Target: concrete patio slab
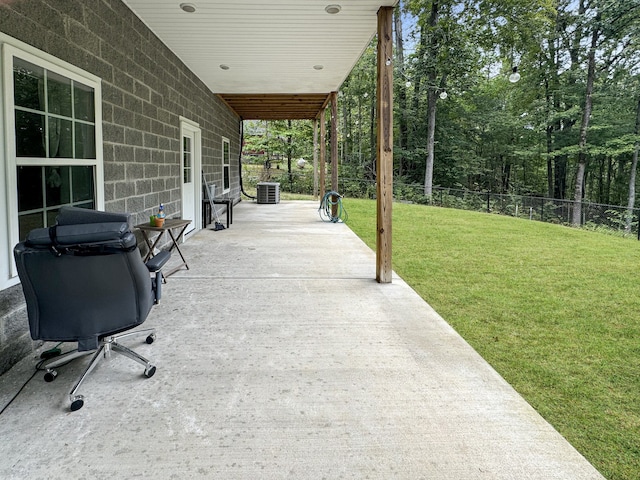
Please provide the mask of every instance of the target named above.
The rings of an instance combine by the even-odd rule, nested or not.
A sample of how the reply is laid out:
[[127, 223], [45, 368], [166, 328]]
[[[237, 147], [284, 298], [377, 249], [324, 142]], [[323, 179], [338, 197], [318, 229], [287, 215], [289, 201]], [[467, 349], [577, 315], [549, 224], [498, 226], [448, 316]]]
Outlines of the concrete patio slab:
[[[321, 222], [315, 202], [283, 202], [272, 206], [243, 202], [234, 208], [234, 223], [228, 230], [201, 230], [181, 247], [190, 266], [168, 278], [162, 303], [155, 307], [144, 327], [157, 327], [157, 341], [151, 346], [139, 341], [132, 347], [155, 362], [159, 369], [152, 379], [144, 379], [139, 365], [115, 355], [96, 369], [84, 387], [85, 407], [70, 414], [66, 394], [85, 363], [81, 360], [60, 369], [57, 381], [47, 384], [38, 373], [0, 417], [0, 478], [7, 479], [188, 479], [519, 479], [600, 479], [604, 478], [517, 394], [429, 305], [396, 275], [392, 284], [375, 283], [375, 254], [344, 225]], [[0, 378], [0, 407], [5, 405], [31, 375], [37, 359], [28, 358]]]

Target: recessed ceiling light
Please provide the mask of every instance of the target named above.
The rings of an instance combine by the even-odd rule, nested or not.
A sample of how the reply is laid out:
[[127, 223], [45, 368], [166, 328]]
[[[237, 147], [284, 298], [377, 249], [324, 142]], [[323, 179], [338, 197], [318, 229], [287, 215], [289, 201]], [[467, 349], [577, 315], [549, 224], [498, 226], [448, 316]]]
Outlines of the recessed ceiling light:
[[196, 7], [194, 4], [190, 3], [181, 3], [179, 6], [184, 12], [189, 13], [193, 13], [196, 11]]
[[325, 7], [325, 11], [329, 14], [336, 14], [340, 12], [341, 10], [341, 6], [337, 4], [330, 4], [332, 5], [328, 5]]
[[323, 65], [318, 64], [313, 66], [313, 68], [316, 70], [321, 70], [325, 67]]
[[223, 70], [229, 70], [230, 68], [230, 66], [226, 64], [220, 64], [219, 67]]

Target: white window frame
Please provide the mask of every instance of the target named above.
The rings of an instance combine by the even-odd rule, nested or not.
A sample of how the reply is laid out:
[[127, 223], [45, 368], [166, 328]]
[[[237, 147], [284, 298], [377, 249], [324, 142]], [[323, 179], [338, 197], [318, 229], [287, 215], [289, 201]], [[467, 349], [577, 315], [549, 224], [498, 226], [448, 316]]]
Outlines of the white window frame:
[[[96, 209], [104, 210], [104, 177], [103, 156], [101, 79], [81, 69], [4, 34], [0, 33], [0, 65], [1, 69], [0, 82], [0, 198], [6, 199], [4, 208], [0, 207], [0, 230], [7, 233], [0, 235], [0, 291], [19, 282], [13, 258], [13, 247], [19, 242], [17, 186], [17, 167], [21, 165], [31, 166], [66, 165], [94, 167], [95, 196]], [[94, 89], [94, 100], [96, 159], [65, 159], [17, 157], [15, 141], [15, 116], [13, 90], [13, 60], [14, 56], [86, 85]]]
[[[230, 141], [227, 137], [222, 137], [222, 178], [223, 194], [229, 193], [231, 188], [231, 178], [230, 159], [231, 155], [230, 146]], [[226, 189], [224, 183], [225, 175], [225, 169], [228, 173], [229, 185]], [[228, 155], [225, 159], [225, 145], [227, 145], [227, 149]]]

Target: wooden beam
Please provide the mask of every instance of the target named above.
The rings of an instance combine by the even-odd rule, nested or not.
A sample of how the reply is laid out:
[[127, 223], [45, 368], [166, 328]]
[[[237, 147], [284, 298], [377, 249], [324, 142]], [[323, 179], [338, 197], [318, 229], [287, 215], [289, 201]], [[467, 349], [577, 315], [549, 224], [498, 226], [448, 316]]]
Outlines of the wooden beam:
[[318, 199], [318, 136], [318, 120], [317, 118], [313, 120], [313, 184], [313, 193], [314, 199]]
[[221, 94], [217, 95], [244, 120], [312, 119], [316, 118], [329, 102], [330, 94], [324, 93], [311, 93], [307, 94]]
[[320, 113], [320, 176], [319, 195], [322, 199], [325, 193], [325, 182], [326, 168], [325, 164], [326, 154], [326, 131], [325, 112], [323, 109]]
[[392, 283], [392, 213], [393, 191], [393, 72], [392, 29], [393, 7], [381, 7], [378, 12], [377, 73], [377, 89], [376, 100], [377, 122], [377, 161], [376, 166], [377, 188], [377, 226], [376, 249], [376, 280], [380, 283]]
[[[330, 96], [331, 104], [331, 145], [330, 143], [331, 151], [331, 190], [338, 193], [338, 143], [337, 139], [338, 135], [337, 128], [337, 92], [332, 92]], [[337, 204], [338, 199], [333, 195], [332, 202], [332, 215], [335, 219], [337, 215], [338, 203]]]
[[328, 95], [325, 100], [324, 102], [321, 110], [324, 111], [327, 107], [331, 97]]

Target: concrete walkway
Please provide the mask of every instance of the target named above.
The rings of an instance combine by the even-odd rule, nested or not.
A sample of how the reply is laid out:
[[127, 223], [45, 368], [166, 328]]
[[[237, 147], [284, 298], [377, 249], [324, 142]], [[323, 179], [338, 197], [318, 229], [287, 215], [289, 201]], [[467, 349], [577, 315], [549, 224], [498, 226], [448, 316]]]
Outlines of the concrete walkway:
[[[478, 479], [601, 479], [601, 475], [521, 398], [505, 381], [399, 278], [384, 286], [375, 282], [375, 255], [344, 225], [320, 221], [316, 202], [283, 202], [274, 206], [243, 202], [234, 208], [234, 223], [229, 230], [198, 232], [182, 246], [191, 268], [169, 277], [161, 304], [155, 307], [145, 325], [158, 327], [158, 340], [153, 344], [135, 343], [132, 348], [156, 362], [159, 371], [150, 379], [143, 378], [141, 366], [116, 355], [96, 369], [84, 388], [85, 407], [71, 414], [68, 410], [67, 393], [84, 361], [61, 368], [57, 381], [47, 385], [38, 373], [0, 418], [0, 479], [381, 479], [473, 480]], [[36, 360], [29, 358], [0, 378], [0, 407], [4, 405], [31, 375]]]

